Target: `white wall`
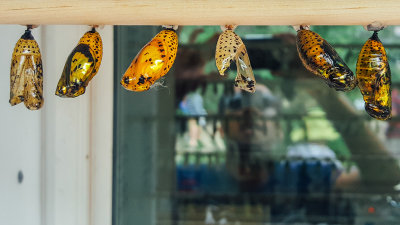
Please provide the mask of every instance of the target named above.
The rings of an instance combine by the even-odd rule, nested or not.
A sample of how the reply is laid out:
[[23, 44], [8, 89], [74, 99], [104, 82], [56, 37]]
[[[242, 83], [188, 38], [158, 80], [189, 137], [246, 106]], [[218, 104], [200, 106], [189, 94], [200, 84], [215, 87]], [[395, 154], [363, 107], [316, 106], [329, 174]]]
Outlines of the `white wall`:
[[[10, 88], [10, 67], [12, 54], [15, 44], [24, 32], [25, 28], [22, 26], [1, 25], [0, 30], [0, 115], [1, 120], [0, 135], [0, 224], [18, 225], [27, 224], [40, 224], [40, 185], [41, 181], [40, 176], [41, 166], [41, 119], [42, 111], [31, 111], [26, 109], [23, 103], [13, 107], [9, 104]], [[40, 35], [41, 29], [34, 29], [33, 35], [41, 46]], [[24, 178], [21, 184], [18, 183], [17, 177], [18, 171], [22, 171]]]
[[[104, 224], [111, 224], [112, 125], [113, 75], [113, 29], [109, 25], [99, 31], [103, 39], [104, 52], [103, 61], [99, 72], [89, 85], [84, 95], [73, 99], [61, 98], [53, 94], [64, 66], [65, 60], [80, 38], [90, 28], [86, 26], [43, 26], [33, 30], [34, 37], [38, 40], [41, 49], [44, 68], [44, 107], [38, 111], [28, 111], [23, 104], [12, 107], [8, 104], [9, 92], [9, 73], [11, 54], [15, 43], [23, 33], [24, 26], [15, 26], [0, 26], [0, 46], [2, 50], [0, 54], [0, 117], [2, 121], [0, 131], [0, 224], [16, 225], [33, 224], [57, 225]], [[22, 170], [25, 176], [21, 185], [17, 183], [18, 170]]]

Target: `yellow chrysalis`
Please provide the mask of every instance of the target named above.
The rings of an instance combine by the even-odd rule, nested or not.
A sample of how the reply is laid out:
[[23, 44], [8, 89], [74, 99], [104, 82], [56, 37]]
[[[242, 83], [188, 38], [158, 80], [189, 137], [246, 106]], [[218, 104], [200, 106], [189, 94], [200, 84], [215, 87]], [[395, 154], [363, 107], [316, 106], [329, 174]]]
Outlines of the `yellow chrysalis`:
[[67, 59], [63, 72], [57, 86], [55, 94], [61, 97], [75, 97], [79, 96], [83, 94], [89, 82], [97, 73], [99, 69], [101, 63], [103, 51], [102, 41], [100, 35], [94, 28], [90, 31], [86, 32], [80, 40], [77, 46], [73, 50]]
[[386, 120], [391, 118], [391, 110], [392, 106], [391, 95], [391, 73], [386, 53], [382, 43], [381, 42], [378, 37], [378, 33], [375, 31], [373, 35], [366, 41], [362, 48], [358, 58], [356, 72], [359, 86], [365, 102], [365, 109], [370, 116], [380, 120]]
[[178, 46], [178, 38], [176, 32], [171, 29], [165, 29], [160, 32], [147, 44], [143, 47], [133, 60], [123, 76], [120, 83], [126, 90], [139, 92], [148, 90], [156, 81], [167, 73], [171, 68], [175, 60]]

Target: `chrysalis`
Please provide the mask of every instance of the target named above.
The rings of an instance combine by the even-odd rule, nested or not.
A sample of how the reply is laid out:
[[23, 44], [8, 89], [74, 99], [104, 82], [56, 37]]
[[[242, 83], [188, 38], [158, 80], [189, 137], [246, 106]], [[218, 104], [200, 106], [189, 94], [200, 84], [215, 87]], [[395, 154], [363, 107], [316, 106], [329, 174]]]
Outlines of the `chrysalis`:
[[75, 97], [79, 96], [83, 94], [89, 82], [97, 73], [99, 69], [101, 63], [103, 51], [102, 41], [100, 36], [98, 32], [93, 27], [92, 30], [85, 33], [79, 41], [78, 45], [72, 51], [67, 59], [63, 72], [57, 86], [55, 94], [61, 97]]
[[216, 52], [215, 57], [216, 61], [216, 65], [219, 71], [220, 75], [224, 75], [225, 70], [228, 69], [232, 61], [236, 60], [237, 71], [237, 75], [235, 79], [235, 86], [240, 88], [246, 91], [254, 93], [256, 81], [255, 80], [250, 62], [245, 45], [241, 39], [233, 30], [233, 26], [227, 26], [227, 28], [219, 37], [216, 48]]
[[9, 103], [13, 106], [22, 102], [23, 101], [26, 107], [31, 110], [36, 110], [41, 108], [44, 102], [43, 95], [43, 75], [41, 55], [38, 44], [35, 40], [31, 33], [31, 26], [30, 25], [21, 37], [16, 44], [12, 55], [10, 75], [10, 98]]
[[316, 33], [312, 31], [301, 28], [297, 32], [296, 44], [299, 56], [304, 66], [311, 72], [324, 79], [329, 86], [334, 88], [339, 91], [349, 91], [355, 88], [357, 81], [352, 72], [329, 43]]
[[378, 37], [378, 33], [376, 30], [371, 37], [365, 43], [362, 48], [358, 58], [356, 72], [359, 86], [365, 102], [365, 109], [370, 116], [380, 120], [386, 120], [391, 118], [391, 110], [392, 106], [391, 95], [391, 74], [386, 52], [381, 42]]
[[172, 66], [176, 57], [178, 45], [178, 37], [174, 29], [165, 29], [160, 32], [148, 43], [143, 47], [133, 60], [123, 76], [120, 83], [126, 90], [139, 92], [148, 90], [155, 82], [163, 76], [168, 73]]

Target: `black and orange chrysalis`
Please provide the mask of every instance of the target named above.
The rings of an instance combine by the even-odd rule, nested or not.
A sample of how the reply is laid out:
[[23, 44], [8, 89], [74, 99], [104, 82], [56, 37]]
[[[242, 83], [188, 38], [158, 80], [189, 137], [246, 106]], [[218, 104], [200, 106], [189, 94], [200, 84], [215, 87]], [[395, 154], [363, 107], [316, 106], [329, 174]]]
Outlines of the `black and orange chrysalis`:
[[65, 64], [64, 69], [60, 78], [56, 89], [55, 94], [61, 97], [76, 97], [81, 95], [85, 93], [85, 90], [90, 81], [97, 73], [100, 67], [102, 58], [103, 52], [102, 40], [99, 33], [93, 28], [84, 34], [79, 41], [77, 46], [73, 50], [70, 54]]
[[12, 106], [23, 102], [28, 109], [32, 110], [36, 110], [41, 108], [44, 102], [43, 95], [43, 73], [41, 55], [38, 44], [31, 33], [32, 26], [28, 26], [25, 32], [21, 37], [16, 44], [12, 55], [10, 75], [10, 99], [9, 101]]
[[349, 91], [355, 88], [357, 81], [352, 72], [331, 45], [319, 35], [312, 31], [303, 28], [301, 25], [297, 32], [296, 43], [299, 56], [303, 64], [308, 70], [324, 80], [331, 87], [339, 91]]
[[378, 32], [375, 30], [373, 34], [365, 43], [362, 48], [358, 58], [356, 72], [358, 81], [358, 85], [365, 101], [365, 109], [371, 117], [381, 120], [386, 120], [391, 118], [391, 110], [392, 106], [391, 95], [391, 74], [387, 56], [382, 43], [378, 37]]
[[178, 37], [175, 30], [171, 28], [166, 28], [161, 31], [148, 43], [140, 50], [124, 74], [120, 83], [126, 90], [139, 92], [148, 90], [157, 80], [168, 73], [172, 66], [176, 57], [178, 45]]

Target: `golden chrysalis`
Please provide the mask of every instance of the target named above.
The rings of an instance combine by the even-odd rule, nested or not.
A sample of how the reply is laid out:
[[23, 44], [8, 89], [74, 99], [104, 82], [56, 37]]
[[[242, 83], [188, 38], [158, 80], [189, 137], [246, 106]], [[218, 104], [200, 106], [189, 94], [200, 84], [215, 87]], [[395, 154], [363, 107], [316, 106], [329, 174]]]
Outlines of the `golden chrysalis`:
[[392, 106], [391, 95], [391, 73], [386, 53], [382, 43], [378, 37], [378, 33], [376, 30], [371, 37], [365, 43], [362, 48], [358, 58], [356, 72], [358, 81], [358, 85], [365, 101], [365, 109], [369, 115], [376, 119], [383, 120], [391, 119], [391, 110]]
[[178, 45], [178, 38], [174, 29], [165, 29], [160, 32], [148, 43], [143, 47], [133, 60], [123, 76], [120, 83], [126, 90], [139, 92], [148, 90], [157, 80], [168, 73], [172, 66], [176, 57]]
[[61, 97], [76, 97], [82, 95], [90, 81], [97, 73], [101, 64], [102, 57], [103, 51], [102, 41], [100, 36], [98, 32], [92, 27], [92, 30], [85, 33], [79, 41], [78, 45], [72, 51], [66, 61], [63, 72], [57, 86], [55, 94]]
[[334, 88], [339, 91], [349, 91], [355, 88], [357, 81], [352, 72], [331, 45], [319, 35], [312, 31], [300, 28], [297, 32], [296, 44], [299, 56], [303, 64], [308, 70], [324, 80], [329, 86]]

